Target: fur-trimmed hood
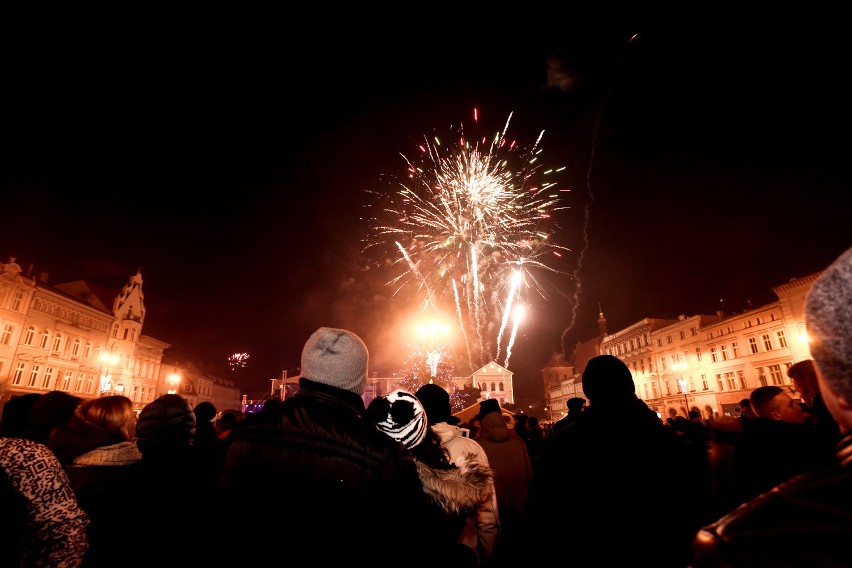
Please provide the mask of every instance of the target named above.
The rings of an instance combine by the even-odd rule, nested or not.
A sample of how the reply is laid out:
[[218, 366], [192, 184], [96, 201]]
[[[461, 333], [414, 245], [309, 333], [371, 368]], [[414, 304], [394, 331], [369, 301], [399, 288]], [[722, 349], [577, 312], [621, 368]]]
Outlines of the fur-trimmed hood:
[[491, 468], [479, 462], [475, 454], [466, 454], [463, 466], [446, 470], [433, 468], [419, 461], [417, 463], [418, 471], [425, 494], [436, 502], [444, 511], [450, 514], [459, 514], [466, 515], [474, 513], [481, 504], [490, 498], [493, 487], [492, 481], [493, 475]]

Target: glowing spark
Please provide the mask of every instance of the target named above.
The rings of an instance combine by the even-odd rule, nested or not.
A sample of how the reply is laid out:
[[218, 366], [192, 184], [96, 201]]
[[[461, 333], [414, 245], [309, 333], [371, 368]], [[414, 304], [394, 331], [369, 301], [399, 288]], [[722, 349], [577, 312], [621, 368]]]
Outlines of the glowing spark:
[[[565, 273], [548, 262], [561, 260], [561, 252], [571, 250], [556, 243], [557, 226], [553, 213], [566, 208], [558, 201], [565, 191], [554, 177], [565, 167], [544, 167], [540, 164], [542, 131], [529, 151], [506, 137], [511, 117], [511, 113], [502, 130], [491, 137], [465, 137], [462, 126], [451, 139], [455, 144], [443, 147], [436, 136], [425, 138], [417, 147], [419, 159], [414, 161], [404, 155], [407, 176], [391, 192], [374, 192], [379, 202], [368, 221], [370, 233], [364, 250], [373, 254], [378, 265], [388, 264], [394, 272], [388, 283], [395, 287], [395, 295], [406, 289], [421, 297], [423, 306], [443, 306], [454, 311], [466, 346], [471, 367], [481, 366], [499, 357], [504, 329], [508, 326], [508, 310], [515, 304], [526, 303], [531, 290], [545, 296], [541, 283], [532, 273], [537, 271]], [[507, 351], [507, 357], [517, 330], [517, 321]], [[475, 109], [474, 120], [478, 123], [478, 113]]]

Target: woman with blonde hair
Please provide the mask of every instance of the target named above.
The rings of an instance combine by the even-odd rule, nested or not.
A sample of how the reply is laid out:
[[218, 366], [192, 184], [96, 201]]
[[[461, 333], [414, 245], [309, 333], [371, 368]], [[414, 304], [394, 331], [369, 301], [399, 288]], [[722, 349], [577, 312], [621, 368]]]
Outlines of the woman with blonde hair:
[[115, 566], [117, 559], [125, 558], [128, 518], [127, 500], [116, 498], [137, 485], [139, 477], [141, 454], [135, 442], [136, 417], [131, 400], [124, 395], [86, 399], [77, 408], [68, 423], [52, 431], [48, 444], [64, 467], [81, 507], [91, 517], [88, 531], [89, 545], [84, 564], [88, 566]]

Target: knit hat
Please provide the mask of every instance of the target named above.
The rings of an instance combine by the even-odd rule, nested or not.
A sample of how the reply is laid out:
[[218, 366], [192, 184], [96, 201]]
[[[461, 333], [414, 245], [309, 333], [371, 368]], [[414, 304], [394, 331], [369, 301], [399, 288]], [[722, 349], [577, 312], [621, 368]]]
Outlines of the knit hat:
[[811, 353], [817, 367], [833, 389], [847, 398], [852, 397], [852, 247], [843, 253], [820, 275], [807, 294], [805, 314], [807, 332], [809, 336]]
[[367, 347], [359, 337], [350, 331], [326, 327], [321, 327], [310, 336], [303, 349], [301, 359], [301, 376], [312, 381], [332, 386], [361, 395], [365, 392], [368, 359], [369, 357]]
[[477, 415], [481, 420], [485, 415], [495, 412], [502, 414], [500, 406], [498, 400], [489, 398], [480, 402], [479, 407], [479, 411]]
[[597, 401], [624, 401], [635, 397], [635, 387], [630, 370], [621, 360], [614, 356], [608, 355], [599, 355], [589, 360], [582, 375], [582, 384], [585, 395], [593, 403]]
[[419, 445], [425, 438], [427, 431], [427, 419], [424, 408], [418, 399], [412, 394], [406, 391], [398, 389], [374, 400], [370, 405], [371, 413], [378, 429], [410, 449]]
[[137, 446], [142, 453], [151, 450], [175, 448], [190, 445], [195, 435], [195, 417], [187, 400], [176, 394], [165, 394], [146, 405], [140, 413], [136, 426]]
[[452, 416], [449, 394], [446, 390], [438, 385], [432, 383], [428, 383], [419, 388], [415, 394], [422, 404], [425, 410], [428, 420], [431, 425], [443, 422], [453, 425], [460, 423], [460, 419], [456, 417]]

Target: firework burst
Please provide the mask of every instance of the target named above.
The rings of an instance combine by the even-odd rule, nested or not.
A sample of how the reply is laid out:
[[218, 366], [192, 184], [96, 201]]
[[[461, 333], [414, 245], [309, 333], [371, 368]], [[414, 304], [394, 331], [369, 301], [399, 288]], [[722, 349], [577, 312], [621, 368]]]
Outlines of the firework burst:
[[513, 325], [510, 316], [513, 306], [528, 305], [529, 295], [534, 292], [543, 295], [541, 272], [562, 272], [553, 266], [568, 249], [554, 242], [558, 227], [552, 214], [560, 208], [560, 193], [569, 190], [558, 188], [556, 177], [564, 168], [547, 169], [540, 165], [542, 132], [528, 151], [506, 137], [511, 113], [502, 131], [497, 132], [490, 140], [486, 137], [468, 140], [460, 126], [455, 143], [443, 146], [437, 136], [419, 143], [417, 160], [404, 156], [409, 175], [388, 192], [373, 192], [378, 199], [369, 221], [370, 231], [365, 250], [382, 262], [387, 261], [396, 271], [388, 283], [397, 295], [404, 290], [413, 291], [424, 310], [445, 310], [454, 314], [472, 368], [500, 358], [504, 352], [506, 367], [517, 328], [511, 330], [509, 342], [504, 347], [504, 331]]

